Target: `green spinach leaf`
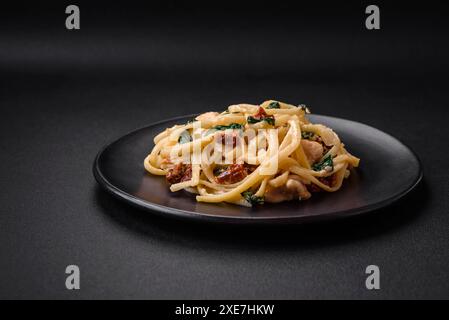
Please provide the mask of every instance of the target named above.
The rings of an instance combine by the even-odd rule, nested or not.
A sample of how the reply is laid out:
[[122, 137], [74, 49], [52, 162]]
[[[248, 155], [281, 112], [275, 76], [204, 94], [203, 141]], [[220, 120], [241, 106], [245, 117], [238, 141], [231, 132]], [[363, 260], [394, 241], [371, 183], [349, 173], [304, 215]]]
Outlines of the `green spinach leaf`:
[[263, 121], [264, 121], [273, 126], [274, 126], [275, 122], [275, 121], [274, 117], [268, 117], [260, 119], [255, 118], [252, 116], [248, 116], [247, 118], [247, 122], [251, 124], [257, 123]]
[[264, 204], [264, 197], [255, 196], [253, 192], [248, 190], [249, 191], [246, 191], [241, 194], [244, 198], [247, 201], [253, 205], [258, 204]]
[[243, 129], [243, 125], [236, 123], [232, 123], [229, 125], [218, 125], [209, 129], [206, 133], [206, 136], [215, 132], [229, 129], [235, 129], [239, 130]]
[[[332, 155], [329, 155], [321, 161], [313, 165], [312, 168], [315, 171], [320, 171], [324, 169], [325, 170], [332, 171], [334, 168]], [[326, 169], [328, 168], [332, 169], [330, 170]]]

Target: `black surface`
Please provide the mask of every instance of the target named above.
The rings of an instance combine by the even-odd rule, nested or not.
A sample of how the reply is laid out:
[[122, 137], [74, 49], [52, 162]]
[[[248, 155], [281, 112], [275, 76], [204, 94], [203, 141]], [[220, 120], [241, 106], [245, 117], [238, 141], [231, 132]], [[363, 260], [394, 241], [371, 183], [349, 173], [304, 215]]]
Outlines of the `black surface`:
[[145, 170], [142, 161], [154, 146], [151, 140], [167, 128], [189, 122], [196, 115], [191, 115], [165, 120], [131, 132], [110, 143], [99, 151], [93, 166], [93, 173], [100, 186], [113, 195], [137, 207], [169, 217], [174, 217], [219, 223], [248, 224], [295, 224], [328, 220], [357, 215], [379, 209], [396, 201], [407, 194], [418, 184], [422, 177], [422, 169], [419, 161], [413, 151], [393, 137], [367, 125], [348, 120], [320, 115], [307, 115], [311, 123], [322, 124], [333, 129], [337, 133], [351, 153], [362, 159], [363, 165], [351, 171], [351, 175], [345, 180], [341, 189], [335, 193], [316, 193], [307, 201], [293, 201], [274, 204], [266, 203], [262, 206], [254, 206], [249, 208], [223, 203], [200, 203], [195, 200], [195, 195], [183, 191], [174, 193], [170, 191], [165, 178], [148, 174]]
[[[81, 4], [81, 31], [72, 33], [64, 29], [64, 7], [37, 5], [1, 10], [0, 17], [0, 134], [0, 298], [423, 298], [447, 298], [449, 290], [448, 264], [449, 260], [449, 219], [447, 154], [448, 120], [448, 28], [445, 9], [431, 2], [381, 7], [382, 30], [370, 32], [364, 29], [363, 5], [353, 2], [328, 8], [321, 3], [311, 7], [271, 9], [245, 10], [226, 9], [157, 11], [127, 1], [125, 11], [122, 4], [108, 6]], [[411, 146], [423, 162], [424, 180], [418, 189], [397, 204], [374, 214], [341, 222], [297, 228], [243, 229], [221, 228], [171, 221], [129, 207], [99, 189], [91, 173], [92, 162], [98, 150], [110, 140], [136, 128], [171, 117], [215, 109], [240, 101], [257, 102], [269, 98], [309, 104], [314, 112], [359, 121], [389, 133]], [[76, 263], [81, 268], [81, 290], [72, 292], [65, 289], [65, 266]], [[381, 268], [381, 291], [365, 290], [365, 267], [374, 263]]]

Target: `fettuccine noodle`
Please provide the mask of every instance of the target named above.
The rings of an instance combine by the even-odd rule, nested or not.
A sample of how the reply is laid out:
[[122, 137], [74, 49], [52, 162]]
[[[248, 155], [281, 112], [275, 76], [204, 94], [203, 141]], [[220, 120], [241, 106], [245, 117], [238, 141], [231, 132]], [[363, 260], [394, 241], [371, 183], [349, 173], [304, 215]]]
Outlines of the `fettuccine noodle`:
[[166, 176], [172, 192], [183, 190], [196, 194], [196, 201], [215, 203], [225, 202], [246, 206], [260, 205], [266, 202], [279, 202], [293, 200], [305, 200], [311, 197], [312, 193], [321, 191], [332, 192], [339, 190], [350, 173], [350, 169], [359, 165], [359, 159], [348, 152], [336, 133], [332, 129], [320, 124], [312, 124], [305, 115], [310, 112], [304, 105], [296, 106], [272, 100], [268, 100], [259, 105], [245, 104], [230, 105], [223, 113], [209, 112], [199, 115], [189, 123], [177, 125], [166, 129], [154, 138], [154, 147], [144, 161], [144, 167], [150, 174]]

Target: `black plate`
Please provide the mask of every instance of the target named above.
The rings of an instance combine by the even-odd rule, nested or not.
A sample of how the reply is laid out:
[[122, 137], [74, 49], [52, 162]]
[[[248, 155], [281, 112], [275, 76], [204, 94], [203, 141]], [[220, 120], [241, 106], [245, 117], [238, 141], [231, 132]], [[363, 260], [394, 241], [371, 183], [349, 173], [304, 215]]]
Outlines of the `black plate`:
[[96, 179], [101, 186], [114, 195], [134, 205], [162, 215], [229, 223], [300, 223], [360, 214], [383, 207], [402, 197], [416, 186], [422, 178], [422, 172], [419, 160], [409, 148], [393, 137], [372, 127], [352, 121], [320, 115], [309, 115], [310, 120], [314, 123], [321, 123], [334, 129], [347, 147], [348, 151], [361, 158], [360, 167], [352, 171], [350, 177], [344, 181], [343, 187], [335, 193], [322, 193], [314, 194], [311, 199], [303, 202], [294, 201], [248, 208], [227, 204], [196, 203], [195, 196], [184, 191], [171, 193], [164, 177], [150, 175], [145, 172], [142, 161], [153, 147], [153, 137], [166, 128], [193, 119], [190, 115], [159, 122], [127, 134], [103, 148], [96, 157], [93, 170]]

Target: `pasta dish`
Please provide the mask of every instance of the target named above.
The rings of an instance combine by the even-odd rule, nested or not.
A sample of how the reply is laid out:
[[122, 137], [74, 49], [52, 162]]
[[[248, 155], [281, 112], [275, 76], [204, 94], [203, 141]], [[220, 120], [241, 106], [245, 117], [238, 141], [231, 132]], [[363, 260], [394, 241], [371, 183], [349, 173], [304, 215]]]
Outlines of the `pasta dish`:
[[265, 202], [276, 203], [293, 200], [307, 200], [316, 192], [333, 192], [340, 189], [344, 181], [350, 174], [350, 169], [359, 165], [359, 159], [348, 152], [336, 133], [332, 129], [320, 124], [311, 123], [307, 118], [308, 108], [303, 105], [296, 106], [272, 100], [268, 100], [259, 105], [247, 104], [237, 104], [229, 106], [225, 112], [206, 112], [185, 123], [168, 128], [154, 137], [154, 146], [151, 152], [144, 160], [144, 167], [150, 174], [165, 176], [172, 192], [183, 190], [196, 194], [196, 200], [200, 202], [220, 203], [224, 202], [247, 206], [261, 205]]

